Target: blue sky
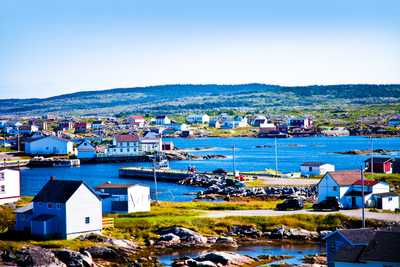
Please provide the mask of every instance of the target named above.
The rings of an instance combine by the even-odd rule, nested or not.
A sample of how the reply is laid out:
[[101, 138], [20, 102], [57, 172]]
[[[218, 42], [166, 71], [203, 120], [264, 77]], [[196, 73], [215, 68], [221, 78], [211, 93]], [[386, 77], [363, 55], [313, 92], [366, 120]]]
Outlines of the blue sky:
[[396, 0], [236, 0], [148, 0], [144, 1], [128, 0], [34, 0], [0, 0], [0, 98], [12, 98], [44, 97], [77, 91], [162, 84], [193, 83], [219, 83], [230, 84], [254, 82], [287, 85], [328, 84], [349, 83], [400, 83], [400, 1]]

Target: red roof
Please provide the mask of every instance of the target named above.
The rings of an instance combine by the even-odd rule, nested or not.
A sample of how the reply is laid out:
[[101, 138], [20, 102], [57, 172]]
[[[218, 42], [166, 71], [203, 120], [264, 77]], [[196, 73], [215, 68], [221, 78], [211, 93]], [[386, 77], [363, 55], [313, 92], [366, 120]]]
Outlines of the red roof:
[[143, 119], [145, 118], [141, 115], [134, 115], [129, 117], [132, 119]]
[[[373, 186], [379, 183], [379, 181], [373, 180], [364, 180], [364, 185], [367, 186]], [[362, 183], [361, 179], [353, 183], [353, 185], [362, 185]]]
[[114, 138], [115, 138], [117, 142], [132, 142], [139, 141], [139, 136], [135, 135], [115, 135]]

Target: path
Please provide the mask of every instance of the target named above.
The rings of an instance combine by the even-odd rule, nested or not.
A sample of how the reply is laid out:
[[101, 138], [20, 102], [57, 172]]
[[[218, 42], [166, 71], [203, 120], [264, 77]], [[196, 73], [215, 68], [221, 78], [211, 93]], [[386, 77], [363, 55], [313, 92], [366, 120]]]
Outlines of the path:
[[[307, 210], [284, 211], [268, 210], [235, 210], [215, 211], [211, 211], [207, 212], [206, 217], [216, 218], [232, 216], [277, 216], [299, 214], [324, 215], [333, 214], [338, 212], [342, 214], [347, 216], [361, 218], [361, 209], [355, 210], [341, 210], [337, 212], [327, 212]], [[365, 215], [366, 219], [372, 219], [388, 221], [400, 222], [400, 214], [386, 213], [379, 213], [375, 212], [365, 211]]]

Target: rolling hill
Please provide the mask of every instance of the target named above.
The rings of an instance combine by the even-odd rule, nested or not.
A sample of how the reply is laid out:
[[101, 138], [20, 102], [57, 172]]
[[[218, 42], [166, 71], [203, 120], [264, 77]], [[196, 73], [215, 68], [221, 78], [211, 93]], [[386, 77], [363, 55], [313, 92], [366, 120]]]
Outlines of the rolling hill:
[[167, 85], [143, 87], [108, 89], [110, 90], [86, 91], [46, 98], [18, 99], [0, 99], [0, 115], [40, 115], [48, 113], [75, 115], [99, 115], [129, 113], [167, 113], [165, 114], [210, 110], [238, 109], [243, 110], [262, 110], [295, 108], [320, 109], [324, 107], [339, 107], [376, 104], [400, 103], [400, 85], [376, 85], [358, 84], [319, 86], [306, 86], [290, 87], [262, 84], [223, 85], [209, 84], [205, 85]]

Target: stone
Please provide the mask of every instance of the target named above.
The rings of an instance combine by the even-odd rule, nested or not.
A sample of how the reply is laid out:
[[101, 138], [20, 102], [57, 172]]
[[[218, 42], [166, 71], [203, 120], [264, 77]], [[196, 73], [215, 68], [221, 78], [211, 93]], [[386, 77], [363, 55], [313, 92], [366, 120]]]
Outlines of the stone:
[[202, 255], [194, 259], [198, 262], [201, 262], [210, 261], [216, 265], [219, 266], [219, 265], [226, 266], [243, 266], [243, 265], [252, 263], [255, 261], [253, 258], [235, 253], [231, 252], [211, 252]]
[[47, 249], [35, 246], [29, 247], [16, 252], [12, 257], [14, 262], [19, 266], [26, 266], [37, 267], [41, 266], [60, 267], [66, 267], [67, 265], [57, 258], [53, 252]]
[[84, 249], [87, 251], [91, 254], [93, 258], [109, 259], [111, 260], [119, 258], [119, 256], [118, 254], [113, 248], [100, 246], [93, 246], [95, 247], [91, 247]]
[[197, 262], [196, 265], [196, 267], [217, 267], [217, 265], [211, 261], [200, 261], [202, 262]]
[[233, 248], [237, 248], [238, 246], [237, 242], [231, 237], [218, 237], [215, 243], [216, 246], [229, 247]]
[[173, 240], [177, 238], [173, 237], [175, 236], [179, 237], [180, 241], [180, 244], [187, 245], [203, 245], [207, 244], [207, 238], [201, 235], [196, 232], [186, 228], [180, 227], [175, 227], [166, 229], [160, 231], [161, 236], [165, 236], [169, 234], [173, 234], [174, 236], [167, 237]]
[[63, 250], [53, 250], [53, 252], [57, 258], [64, 262], [67, 266], [72, 267], [92, 267], [96, 266], [93, 262], [91, 255], [89, 252], [85, 251], [82, 253], [66, 249], [61, 249]]

